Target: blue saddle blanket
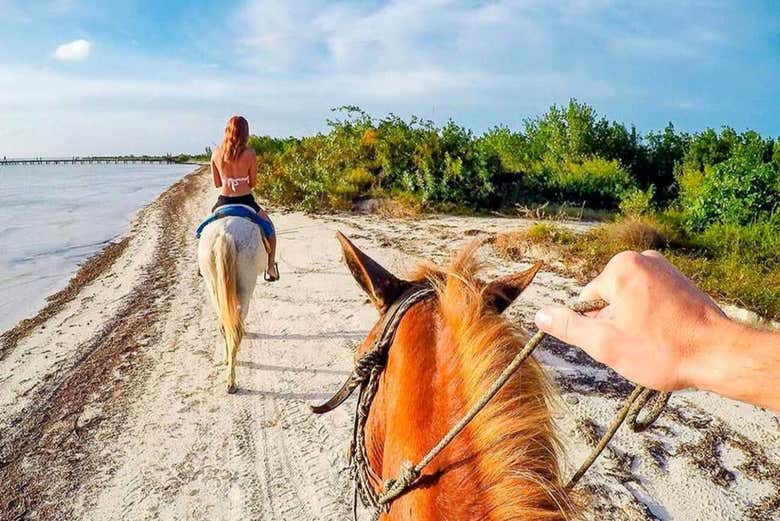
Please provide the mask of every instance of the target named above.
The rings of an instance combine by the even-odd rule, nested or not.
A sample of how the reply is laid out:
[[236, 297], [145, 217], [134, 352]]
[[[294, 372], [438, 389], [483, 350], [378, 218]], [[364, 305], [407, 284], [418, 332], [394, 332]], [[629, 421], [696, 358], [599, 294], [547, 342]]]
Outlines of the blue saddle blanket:
[[245, 218], [253, 222], [259, 226], [267, 238], [269, 238], [275, 235], [274, 227], [272, 223], [259, 215], [250, 207], [240, 204], [222, 205], [217, 209], [197, 227], [196, 234], [196, 238], [200, 238], [202, 232], [206, 226], [219, 219], [228, 216]]

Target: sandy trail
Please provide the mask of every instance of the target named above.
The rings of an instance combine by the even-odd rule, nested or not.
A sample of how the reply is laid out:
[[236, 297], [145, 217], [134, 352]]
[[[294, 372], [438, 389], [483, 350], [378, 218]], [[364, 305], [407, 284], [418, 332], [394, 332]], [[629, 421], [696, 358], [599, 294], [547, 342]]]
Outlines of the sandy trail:
[[[258, 285], [247, 322], [249, 331], [238, 356], [238, 394], [226, 395], [215, 319], [196, 271], [194, 226], [207, 212], [214, 196], [202, 171], [187, 177], [140, 213], [122, 249], [109, 261], [93, 260], [93, 270], [39, 319], [2, 338], [0, 358], [0, 519], [201, 519], [342, 520], [349, 516], [351, 492], [344, 466], [351, 422], [349, 405], [321, 418], [311, 414], [307, 405], [327, 397], [351, 370], [352, 350], [376, 319], [375, 312], [343, 266], [334, 231], [341, 230], [377, 259], [398, 271], [420, 256], [444, 263], [453, 250], [478, 234], [504, 231], [528, 224], [516, 219], [447, 217], [405, 221], [363, 216], [310, 217], [295, 213], [274, 215], [280, 234], [280, 283]], [[621, 430], [607, 452], [585, 479], [583, 490], [593, 496], [589, 519], [779, 519], [780, 513], [780, 422], [775, 414], [696, 391], [675, 394], [668, 412], [644, 435]], [[630, 390], [629, 385], [573, 348], [553, 342], [538, 354], [562, 392], [557, 414], [571, 465], [579, 463]], [[535, 309], [548, 302], [571, 302], [580, 290], [575, 281], [544, 271], [530, 290], [507, 312], [527, 325]], [[519, 270], [522, 264], [489, 265], [487, 276]]]

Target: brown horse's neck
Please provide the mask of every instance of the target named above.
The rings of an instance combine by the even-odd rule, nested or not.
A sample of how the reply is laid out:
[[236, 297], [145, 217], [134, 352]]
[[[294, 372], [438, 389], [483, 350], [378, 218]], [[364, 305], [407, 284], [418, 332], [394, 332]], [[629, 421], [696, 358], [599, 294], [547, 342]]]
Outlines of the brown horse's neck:
[[[448, 288], [439, 296], [443, 304], [433, 301], [422, 303], [411, 310], [400, 324], [384, 375], [366, 426], [367, 444], [371, 466], [384, 480], [397, 476], [402, 462], [407, 459], [416, 463], [449, 429], [481, 395], [515, 352], [517, 342], [502, 319], [494, 315], [483, 315], [480, 303], [460, 295], [447, 295]], [[523, 367], [487, 407], [424, 471], [422, 480], [414, 489], [396, 500], [385, 520], [428, 521], [459, 519], [502, 520], [541, 519], [565, 519], [565, 513], [560, 504], [567, 501], [560, 487], [552, 425], [546, 403], [546, 387], [538, 366], [532, 363]], [[456, 296], [462, 304], [454, 306], [447, 303], [457, 301]]]

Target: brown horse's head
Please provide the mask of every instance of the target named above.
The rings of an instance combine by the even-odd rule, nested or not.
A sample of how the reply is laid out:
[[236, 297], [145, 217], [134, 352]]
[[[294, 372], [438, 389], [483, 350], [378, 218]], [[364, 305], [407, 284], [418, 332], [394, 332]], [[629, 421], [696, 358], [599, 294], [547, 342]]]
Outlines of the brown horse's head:
[[[354, 246], [345, 236], [339, 234], [346, 261], [356, 280], [379, 311], [381, 317], [357, 352], [358, 358], [371, 347], [379, 331], [382, 316], [412, 284], [429, 283], [436, 291], [436, 297], [419, 302], [408, 310], [399, 324], [365, 429], [368, 458], [372, 469], [384, 480], [397, 476], [403, 460], [418, 461], [485, 392], [522, 346], [520, 334], [500, 315], [532, 281], [541, 264], [520, 273], [485, 283], [477, 277], [478, 265], [473, 256], [478, 243], [465, 248], [445, 271], [429, 265], [420, 265], [407, 280], [399, 279]], [[412, 490], [395, 500], [382, 519], [426, 521], [457, 519], [476, 520], [566, 519], [573, 509], [563, 487], [557, 457], [559, 453], [548, 405], [549, 388], [536, 361], [526, 362], [499, 393], [459, 436], [424, 469], [422, 478]]]

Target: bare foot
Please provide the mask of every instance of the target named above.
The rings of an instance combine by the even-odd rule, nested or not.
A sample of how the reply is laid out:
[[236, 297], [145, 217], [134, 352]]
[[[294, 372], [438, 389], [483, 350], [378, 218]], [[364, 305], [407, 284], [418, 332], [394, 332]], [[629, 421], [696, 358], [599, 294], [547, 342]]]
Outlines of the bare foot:
[[276, 262], [269, 263], [268, 269], [267, 267], [264, 279], [269, 282], [273, 282], [279, 280], [278, 266]]

